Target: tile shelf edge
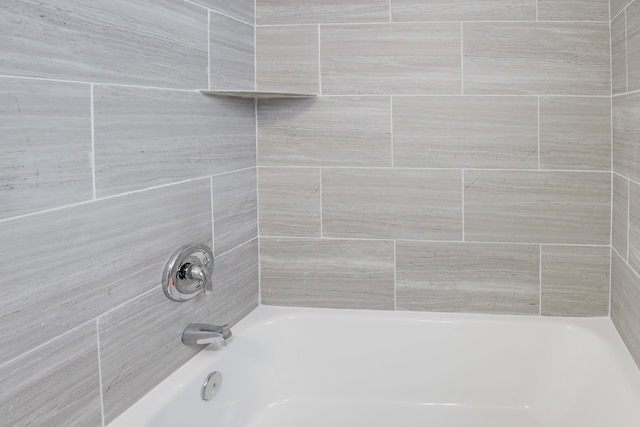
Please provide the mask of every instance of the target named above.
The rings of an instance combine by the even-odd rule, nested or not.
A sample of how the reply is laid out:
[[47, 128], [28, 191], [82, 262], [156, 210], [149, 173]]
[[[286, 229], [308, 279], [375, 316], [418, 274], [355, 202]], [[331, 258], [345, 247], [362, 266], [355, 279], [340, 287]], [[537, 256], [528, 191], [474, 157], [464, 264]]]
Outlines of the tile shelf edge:
[[288, 98], [308, 98], [317, 97], [318, 95], [314, 93], [301, 93], [287, 92], [265, 91], [241, 90], [205, 90], [203, 89], [198, 91], [206, 95], [231, 97], [250, 98], [254, 99], [259, 98], [259, 99]]

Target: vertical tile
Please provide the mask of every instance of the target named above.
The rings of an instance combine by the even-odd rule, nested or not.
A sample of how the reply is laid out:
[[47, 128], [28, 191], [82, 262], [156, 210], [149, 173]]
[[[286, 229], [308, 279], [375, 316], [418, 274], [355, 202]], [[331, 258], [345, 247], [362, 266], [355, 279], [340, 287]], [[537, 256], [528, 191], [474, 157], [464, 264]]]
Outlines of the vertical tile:
[[611, 184], [610, 174], [597, 172], [547, 172], [525, 171], [480, 171], [470, 170], [465, 172], [465, 193], [464, 197], [465, 217], [465, 239], [470, 241], [540, 243], [609, 244]]
[[392, 18], [393, 22], [410, 21], [457, 21], [504, 20], [536, 20], [536, 0], [517, 1], [511, 0], [392, 0], [391, 4]]
[[244, 170], [216, 176], [212, 178], [213, 186], [214, 246], [216, 255], [223, 253], [257, 236], [257, 183], [256, 170], [252, 169]]
[[613, 106], [613, 170], [618, 173], [640, 182], [640, 144], [637, 142], [640, 137], [640, 121], [637, 120], [640, 115], [640, 93], [619, 96], [612, 98]]
[[454, 170], [368, 169], [323, 169], [322, 186], [323, 227], [324, 236], [335, 237], [394, 239], [457, 240], [462, 239], [462, 195], [460, 171]]
[[29, 353], [14, 360], [0, 368], [2, 383], [0, 390], [0, 423], [4, 426], [60, 426], [97, 427], [102, 426], [98, 366], [98, 354], [95, 322], [91, 322], [56, 339]]
[[611, 317], [613, 322], [625, 343], [636, 363], [640, 368], [640, 328], [637, 327], [640, 322], [640, 277], [613, 251], [611, 268], [612, 272], [611, 309]]
[[539, 250], [537, 245], [485, 244], [461, 242], [457, 243], [414, 242], [398, 241], [396, 249], [397, 309], [403, 310], [465, 312], [528, 314], [537, 314], [539, 310]]
[[640, 2], [635, 1], [629, 5], [625, 12], [626, 18], [627, 44], [628, 86], [628, 91], [635, 91], [640, 89]]
[[394, 271], [393, 242], [387, 241], [291, 239], [262, 238], [260, 243], [261, 259], [261, 287], [262, 303], [270, 305], [284, 305], [316, 307], [375, 309], [393, 310], [394, 306]]
[[441, 97], [437, 96], [421, 97], [409, 97], [395, 96], [393, 101], [394, 167], [427, 167], [516, 168], [538, 168], [538, 106], [536, 97]]
[[625, 15], [623, 12], [611, 21], [611, 49], [612, 71], [612, 94], [618, 94], [627, 92], [627, 52], [626, 29]]
[[208, 96], [197, 93], [165, 90], [100, 86], [95, 88], [95, 146], [96, 188], [98, 196], [102, 197], [188, 179], [211, 175], [255, 165], [255, 111], [253, 101]]
[[243, 21], [250, 24], [254, 24], [255, 18], [255, 0], [191, 0], [194, 2], [210, 9]]
[[391, 105], [389, 97], [323, 97], [315, 99], [273, 100], [261, 100], [258, 104], [258, 161], [261, 166], [391, 166]]
[[609, 0], [538, 0], [538, 19], [543, 20], [553, 20], [568, 21], [575, 20], [598, 21], [609, 21]]
[[609, 310], [609, 275], [610, 247], [549, 246], [542, 244], [541, 277], [542, 314], [554, 316], [608, 316]]
[[627, 255], [627, 235], [629, 208], [628, 203], [628, 195], [629, 181], [615, 174], [613, 176], [613, 199], [612, 222], [612, 246], [620, 255], [626, 259]]
[[561, 23], [543, 22], [503, 23], [464, 23], [464, 93], [468, 94], [605, 95], [610, 95], [609, 23]]
[[280, 26], [256, 27], [256, 75], [257, 89], [261, 91], [271, 91], [313, 93], [319, 92], [319, 81], [318, 26]]
[[257, 0], [256, 23], [260, 25], [291, 24], [353, 22], [387, 22], [389, 18], [389, 5], [388, 0], [351, 0], [347, 2], [340, 0]]
[[209, 60], [210, 66], [210, 89], [245, 90], [255, 90], [255, 63], [254, 26], [240, 22], [222, 15], [211, 13], [209, 26], [210, 30]]
[[315, 168], [267, 168], [261, 167], [258, 174], [260, 234], [266, 236], [278, 236], [321, 237], [321, 207], [320, 184], [320, 170]]
[[629, 199], [628, 228], [629, 226], [628, 235], [628, 264], [637, 271], [640, 271], [640, 185], [631, 181], [629, 183]]
[[412, 23], [410, 24], [343, 25], [321, 26], [321, 83], [323, 93], [332, 94], [461, 94], [461, 35], [459, 23]]
[[[102, 200], [69, 208], [57, 210], [0, 223], [0, 273], [5, 279], [0, 286], [3, 297], [0, 301], [0, 364], [68, 330], [92, 319], [104, 312], [158, 285], [161, 279], [161, 273], [170, 255], [180, 246], [193, 242], [211, 242], [211, 213], [210, 180], [206, 179], [184, 184]], [[24, 271], [35, 277], [46, 277], [46, 280], [32, 280], [29, 286], [15, 286], [25, 282]]]
[[60, 83], [2, 78], [0, 82], [0, 170], [0, 196], [2, 200], [0, 207], [0, 219], [92, 199], [90, 89], [88, 85]]
[[0, 27], [0, 74], [33, 77], [191, 89], [205, 87], [207, 82], [207, 11], [184, 1], [164, 0], [143, 0], [132, 2], [125, 0], [90, 2], [75, 0], [52, 0], [45, 2], [30, 0], [8, 0], [3, 2], [3, 18]]
[[611, 98], [569, 97], [540, 97], [540, 169], [583, 170], [610, 170], [611, 164]]

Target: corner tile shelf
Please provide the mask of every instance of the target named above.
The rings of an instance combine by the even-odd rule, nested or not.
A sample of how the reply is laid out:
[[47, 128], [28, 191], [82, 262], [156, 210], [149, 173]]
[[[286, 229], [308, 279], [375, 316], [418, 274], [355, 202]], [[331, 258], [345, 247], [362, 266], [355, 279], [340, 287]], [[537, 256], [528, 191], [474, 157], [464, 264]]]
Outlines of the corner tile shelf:
[[201, 93], [208, 95], [218, 96], [235, 97], [256, 99], [257, 98], [261, 99], [286, 98], [307, 98], [316, 97], [318, 94], [306, 93], [296, 93], [286, 92], [264, 91], [240, 90], [233, 91], [232, 90], [200, 90]]

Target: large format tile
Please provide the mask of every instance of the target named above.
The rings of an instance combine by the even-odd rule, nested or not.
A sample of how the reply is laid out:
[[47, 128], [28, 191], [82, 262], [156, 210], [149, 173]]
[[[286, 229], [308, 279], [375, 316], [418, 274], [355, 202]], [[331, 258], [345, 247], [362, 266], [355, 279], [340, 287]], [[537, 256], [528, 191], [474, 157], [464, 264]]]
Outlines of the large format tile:
[[537, 245], [457, 243], [410, 242], [398, 241], [396, 245], [397, 310], [414, 310], [464, 312], [537, 314], [539, 310], [539, 250]]
[[1, 78], [0, 83], [0, 160], [0, 196], [2, 200], [0, 207], [0, 219], [92, 199], [91, 141], [90, 88], [86, 85]]
[[626, 29], [625, 15], [624, 12], [611, 21], [611, 50], [612, 72], [612, 94], [616, 94], [627, 92], [627, 52]]
[[260, 167], [258, 175], [259, 201], [259, 222], [260, 234], [266, 236], [282, 236], [321, 237], [321, 207], [320, 184], [320, 170], [316, 168], [268, 168]]
[[612, 256], [611, 272], [612, 276], [611, 303], [611, 318], [631, 354], [640, 368], [640, 329], [638, 325], [640, 322], [640, 277], [613, 251]]
[[250, 24], [253, 24], [255, 20], [255, 0], [190, 0], [195, 3], [199, 4], [210, 9], [227, 15], [243, 21]]
[[210, 78], [210, 89], [241, 90], [250, 90], [255, 89], [255, 46], [254, 25], [243, 23], [222, 15], [210, 13], [210, 44], [209, 48]]
[[0, 390], [0, 424], [4, 426], [57, 426], [98, 427], [102, 425], [96, 330], [94, 321], [62, 336], [25, 355], [18, 358], [0, 368], [0, 376], [2, 383]]
[[532, 97], [448, 97], [429, 96], [431, 97], [393, 97], [394, 166], [421, 167], [521, 168], [535, 169], [538, 165], [538, 110], [537, 99]]
[[95, 88], [95, 145], [96, 189], [99, 197], [111, 195], [133, 190], [255, 166], [255, 111], [253, 101], [206, 96], [198, 93], [162, 90], [99, 86]]
[[332, 94], [461, 94], [461, 35], [459, 23], [396, 23], [394, 24], [377, 24], [321, 26], [321, 83], [323, 93]]
[[629, 185], [629, 195], [628, 232], [628, 264], [637, 271], [640, 271], [640, 185], [630, 180]]
[[262, 238], [260, 244], [261, 270], [261, 300], [263, 304], [320, 307], [372, 309], [394, 309], [394, 242], [386, 241], [300, 239], [286, 239]]
[[347, 2], [343, 0], [258, 0], [256, 4], [256, 24], [261, 25], [340, 22], [387, 22], [389, 18], [389, 0], [351, 0]]
[[286, 166], [391, 166], [391, 106], [389, 97], [322, 97], [315, 99], [263, 100], [258, 103], [258, 161], [261, 166], [275, 165]]
[[257, 237], [257, 185], [256, 168], [250, 169], [212, 177], [213, 199], [214, 237], [215, 254], [220, 254]]
[[462, 197], [461, 174], [458, 170], [368, 169], [323, 169], [322, 186], [323, 227], [324, 236], [333, 237], [400, 239], [450, 240], [460, 240], [462, 236]]
[[612, 246], [620, 255], [626, 259], [627, 255], [627, 238], [628, 218], [629, 212], [628, 197], [629, 181], [615, 174], [613, 176], [613, 196], [612, 200], [613, 204], [612, 213]]
[[635, 91], [640, 89], [640, 2], [635, 1], [629, 5], [625, 12], [626, 18], [627, 50], [628, 91]]
[[393, 0], [391, 3], [392, 21], [461, 21], [470, 20], [474, 21], [483, 20], [536, 20], [536, 0]]
[[271, 91], [313, 93], [319, 92], [319, 81], [318, 26], [287, 26], [256, 27], [256, 79], [257, 89], [261, 91]]
[[465, 171], [465, 198], [464, 202], [465, 214], [465, 238], [472, 241], [499, 242], [564, 243], [579, 244], [609, 244], [611, 181], [610, 174], [597, 172], [471, 171]]
[[540, 169], [597, 170], [609, 171], [611, 167], [611, 99], [607, 97], [540, 97], [539, 123], [540, 153]]
[[3, 2], [0, 20], [0, 74], [75, 80], [194, 89], [204, 87], [207, 82], [207, 11], [183, 1], [167, 0], [142, 0], [134, 2], [126, 0], [104, 0], [89, 2], [77, 0], [52, 0], [45, 2], [33, 0], [8, 0]]
[[562, 316], [609, 316], [609, 283], [610, 247], [549, 246], [542, 244], [541, 275], [541, 315]]
[[[211, 214], [210, 179], [203, 180], [99, 201], [0, 223], [0, 254], [3, 260], [0, 266], [0, 273], [5, 279], [0, 287], [3, 297], [0, 303], [0, 363], [25, 352], [41, 343], [85, 322], [159, 284], [163, 269], [171, 254], [182, 245], [194, 242], [211, 242]], [[32, 277], [47, 278], [43, 280], [26, 280], [24, 274], [27, 270]]]
[[576, 20], [599, 21], [609, 21], [609, 0], [537, 0], [538, 19], [543, 20], [556, 20], [567, 21]]
[[619, 173], [640, 182], [640, 144], [638, 144], [640, 136], [640, 122], [637, 117], [640, 117], [640, 93], [613, 97], [613, 170]]
[[519, 23], [464, 23], [464, 94], [519, 94], [610, 95], [610, 74], [609, 29], [608, 23], [574, 23], [523, 22]]

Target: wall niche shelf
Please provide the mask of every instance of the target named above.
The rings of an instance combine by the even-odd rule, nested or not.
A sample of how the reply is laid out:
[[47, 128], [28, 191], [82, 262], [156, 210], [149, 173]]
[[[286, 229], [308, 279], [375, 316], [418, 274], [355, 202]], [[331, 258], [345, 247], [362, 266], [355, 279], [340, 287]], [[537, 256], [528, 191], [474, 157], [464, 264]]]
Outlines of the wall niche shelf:
[[215, 96], [235, 97], [257, 99], [293, 98], [308, 98], [317, 97], [317, 94], [307, 93], [280, 92], [272, 91], [263, 91], [241, 90], [199, 90], [203, 94]]

